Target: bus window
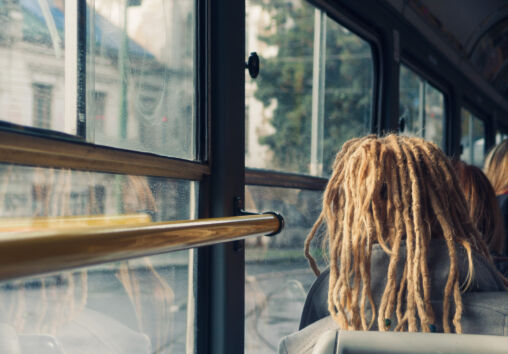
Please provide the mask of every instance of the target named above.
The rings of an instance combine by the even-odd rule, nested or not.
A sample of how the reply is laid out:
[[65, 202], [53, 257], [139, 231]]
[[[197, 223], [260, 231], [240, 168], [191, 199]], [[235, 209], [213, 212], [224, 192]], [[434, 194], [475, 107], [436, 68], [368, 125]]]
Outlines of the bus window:
[[194, 26], [195, 0], [153, 0], [113, 2], [106, 0], [87, 0], [88, 6], [92, 7], [88, 22], [87, 43], [88, 64], [87, 73], [87, 139], [98, 144], [187, 159], [195, 159], [194, 116], [195, 97], [194, 72], [195, 31]]
[[400, 119], [403, 119], [405, 123], [404, 135], [413, 136], [419, 136], [434, 142], [443, 149], [444, 143], [444, 113], [445, 109], [444, 102], [444, 94], [406, 66], [401, 64], [400, 71], [400, 93], [399, 97], [400, 107]]
[[429, 140], [434, 142], [443, 149], [444, 145], [444, 107], [444, 94], [431, 85], [426, 82], [425, 89], [425, 114], [424, 133], [424, 137]]
[[[80, 34], [86, 30], [86, 36], [71, 36], [78, 29], [78, 2], [23, 0], [1, 5], [2, 11], [8, 11], [10, 15], [2, 15], [4, 32], [0, 46], [0, 121], [75, 135], [92, 143], [188, 159], [195, 159], [194, 116], [194, 31], [194, 0], [106, 1], [102, 0], [86, 1], [87, 25], [79, 28]], [[77, 80], [78, 74], [86, 71], [86, 77]], [[83, 48], [78, 56], [78, 48]]]
[[247, 167], [323, 176], [330, 174], [334, 155], [345, 141], [352, 137], [369, 133], [372, 113], [373, 65], [371, 45], [330, 18], [326, 14], [302, 0], [293, 1], [283, 0], [271, 1], [247, 0], [246, 36], [247, 50], [259, 52], [261, 63], [260, 77], [254, 79], [246, 78], [247, 134], [246, 161]]
[[[186, 345], [187, 319], [192, 322], [194, 313], [188, 311], [188, 298], [189, 250], [144, 258], [111, 263], [34, 278], [0, 282], [0, 294], [2, 330], [9, 327], [20, 339], [20, 343], [27, 353], [42, 351], [29, 346], [49, 337], [65, 352], [109, 352], [112, 348], [123, 353], [184, 353]], [[189, 181], [141, 176], [135, 176], [0, 164], [0, 232], [24, 231], [63, 227], [84, 228], [92, 226], [137, 225], [155, 221], [183, 220], [195, 218], [197, 183]]]
[[478, 167], [483, 167], [485, 155], [485, 129], [484, 122], [473, 114], [468, 110], [464, 108], [461, 108], [461, 143], [462, 147], [461, 160]]
[[323, 170], [323, 176], [330, 176], [334, 159], [344, 142], [354, 137], [362, 136], [370, 132], [371, 126], [373, 99], [373, 58], [370, 44], [328, 17], [326, 23], [327, 27], [326, 32], [327, 37], [324, 106]]
[[2, 339], [2, 345], [6, 348], [7, 337], [11, 343], [18, 341], [24, 353], [76, 353], [113, 352], [129, 354], [174, 353], [185, 353], [188, 288], [187, 278], [188, 274], [189, 250], [100, 265], [38, 277], [0, 283], [0, 298], [6, 311], [2, 313], [2, 331], [11, 335]]
[[245, 330], [245, 353], [275, 353], [280, 338], [297, 330], [307, 292], [316, 278], [303, 254], [303, 246], [305, 238], [320, 212], [322, 192], [284, 188], [253, 186], [247, 186], [245, 191], [246, 199], [246, 209], [254, 211], [277, 210], [284, 216], [286, 224], [285, 229], [282, 233], [273, 238], [264, 236], [246, 241]]
[[[254, 172], [264, 178], [263, 186], [247, 185], [245, 189], [245, 209], [251, 211], [273, 210], [282, 213], [286, 221], [286, 230], [274, 238], [262, 237], [246, 243], [245, 352], [250, 353], [276, 352], [278, 343], [281, 337], [297, 330], [306, 294], [315, 278], [303, 254], [303, 242], [319, 213], [322, 191], [318, 188], [287, 186], [279, 181], [271, 182], [270, 177], [279, 172], [290, 172], [294, 178], [309, 176], [329, 176], [335, 155], [347, 139], [369, 133], [371, 129], [373, 94], [373, 56], [370, 44], [332, 19], [325, 13], [305, 1], [281, 0], [274, 1], [248, 0], [246, 4], [246, 49], [260, 54], [261, 66], [259, 77], [254, 80], [246, 76], [246, 167], [261, 169]], [[317, 178], [325, 188], [326, 178]]]

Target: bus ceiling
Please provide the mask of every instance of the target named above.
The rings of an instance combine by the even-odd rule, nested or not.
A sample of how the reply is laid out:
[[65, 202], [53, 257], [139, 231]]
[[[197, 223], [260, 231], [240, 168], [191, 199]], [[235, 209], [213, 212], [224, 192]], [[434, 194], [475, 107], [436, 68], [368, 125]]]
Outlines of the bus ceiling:
[[424, 34], [429, 34], [429, 29], [436, 34], [435, 38], [446, 44], [448, 48], [455, 52], [454, 56], [461, 62], [466, 58], [472, 68], [494, 87], [505, 100], [508, 95], [508, 2], [501, 0], [466, 1], [458, 0], [449, 1], [431, 0], [389, 0], [388, 3], [400, 13]]

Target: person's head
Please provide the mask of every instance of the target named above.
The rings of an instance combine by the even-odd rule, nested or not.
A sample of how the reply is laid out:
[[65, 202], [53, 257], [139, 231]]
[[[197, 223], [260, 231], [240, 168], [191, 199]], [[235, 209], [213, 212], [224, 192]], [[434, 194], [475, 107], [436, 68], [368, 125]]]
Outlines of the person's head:
[[479, 168], [465, 163], [459, 160], [453, 160], [453, 166], [465, 196], [468, 203], [469, 214], [475, 226], [487, 244], [490, 251], [499, 254], [503, 254], [504, 248], [504, 240], [505, 236], [502, 215], [496, 197], [495, 192], [489, 180]]
[[[472, 255], [474, 249], [489, 258], [487, 247], [470, 221], [464, 196], [459, 186], [450, 161], [437, 146], [420, 138], [391, 135], [384, 137], [369, 136], [351, 140], [345, 143], [336, 157], [332, 173], [323, 197], [323, 209], [305, 243], [305, 253], [314, 271], [320, 273], [309, 251], [310, 243], [322, 224], [326, 223], [330, 263], [330, 277], [328, 303], [329, 312], [342, 329], [369, 330], [377, 317], [378, 330], [390, 329], [384, 319], [391, 319], [396, 311], [397, 324], [394, 330], [418, 331], [420, 322], [421, 330], [428, 332], [436, 320], [430, 300], [430, 278], [427, 257], [431, 238], [441, 238], [445, 240], [450, 261], [449, 273], [443, 293], [443, 328], [447, 333], [451, 331], [448, 319], [452, 298], [455, 305], [453, 321], [456, 332], [461, 333], [460, 321], [462, 310], [462, 304], [457, 261], [457, 244], [463, 247], [468, 257], [469, 274], [466, 279], [466, 287], [470, 284], [473, 270]], [[370, 274], [372, 243], [378, 243], [390, 258], [385, 288], [379, 304], [375, 304], [371, 293]], [[368, 304], [373, 312], [369, 322], [366, 318], [365, 309]], [[403, 265], [404, 272], [401, 277], [397, 276], [397, 264]], [[401, 256], [403, 246], [406, 250], [406, 256]]]
[[485, 162], [484, 169], [486, 175], [490, 181], [497, 195], [498, 194], [502, 194], [508, 190], [508, 138], [502, 142], [494, 147], [489, 153], [486, 158]]

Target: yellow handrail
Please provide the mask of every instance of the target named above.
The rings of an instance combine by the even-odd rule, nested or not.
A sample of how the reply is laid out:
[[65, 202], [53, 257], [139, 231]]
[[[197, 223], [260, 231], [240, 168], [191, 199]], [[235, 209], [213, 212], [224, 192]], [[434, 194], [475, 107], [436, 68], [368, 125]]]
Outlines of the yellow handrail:
[[0, 218], [0, 233], [5, 232], [37, 231], [51, 229], [64, 228], [83, 227], [124, 225], [148, 223], [152, 220], [149, 214], [141, 213], [137, 214], [107, 215], [73, 216], [51, 217], [37, 217], [15, 218]]
[[123, 226], [60, 228], [23, 232], [10, 232], [0, 233], [0, 280], [4, 280], [35, 275], [137, 257], [146, 256], [242, 239], [248, 236], [268, 234], [278, 231], [282, 226], [282, 220], [274, 214], [262, 214], [195, 220], [149, 223]]

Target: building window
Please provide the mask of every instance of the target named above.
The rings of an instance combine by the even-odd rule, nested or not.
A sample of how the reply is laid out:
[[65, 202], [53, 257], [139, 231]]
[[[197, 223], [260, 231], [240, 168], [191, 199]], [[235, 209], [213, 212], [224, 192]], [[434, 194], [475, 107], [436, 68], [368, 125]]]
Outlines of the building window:
[[44, 84], [39, 84], [35, 83], [37, 84], [33, 84], [33, 117], [34, 127], [46, 129], [51, 129], [51, 115], [52, 93], [52, 86]]
[[106, 195], [106, 191], [104, 186], [102, 185], [96, 185], [90, 188], [90, 196], [91, 214], [95, 214], [104, 215], [106, 212], [105, 203]]
[[105, 120], [106, 94], [103, 92], [94, 91], [93, 94], [93, 110], [95, 118], [95, 131], [103, 133], [105, 126]]

